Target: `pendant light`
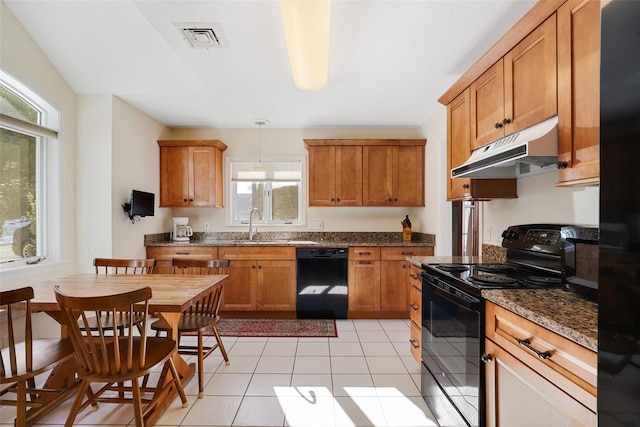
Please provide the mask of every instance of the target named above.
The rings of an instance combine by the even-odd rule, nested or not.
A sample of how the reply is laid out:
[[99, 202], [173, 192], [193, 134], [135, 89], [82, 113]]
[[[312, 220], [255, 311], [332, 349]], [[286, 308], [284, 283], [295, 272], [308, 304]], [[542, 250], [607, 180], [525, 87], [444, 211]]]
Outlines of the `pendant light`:
[[264, 171], [265, 169], [265, 165], [262, 161], [261, 156], [261, 130], [262, 126], [268, 123], [269, 123], [269, 121], [265, 119], [256, 119], [255, 121], [254, 119], [254, 124], [258, 125], [259, 129], [258, 148], [258, 162], [254, 165], [253, 169], [256, 171]]

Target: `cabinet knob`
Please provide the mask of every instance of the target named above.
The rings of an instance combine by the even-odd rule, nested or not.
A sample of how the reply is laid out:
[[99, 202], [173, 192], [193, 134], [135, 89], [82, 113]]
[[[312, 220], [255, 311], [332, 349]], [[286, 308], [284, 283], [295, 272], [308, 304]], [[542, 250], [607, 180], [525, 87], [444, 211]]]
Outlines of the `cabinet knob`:
[[486, 353], [481, 356], [481, 361], [485, 363], [491, 362], [492, 358], [491, 354]]
[[391, 202], [392, 202], [392, 198], [389, 198], [388, 201]]
[[397, 202], [399, 200], [396, 198], [394, 198], [394, 202]]
[[191, 198], [188, 200], [191, 202], [193, 202], [193, 199]]
[[498, 129], [502, 128], [503, 126], [503, 124], [499, 122], [498, 121], [495, 125], [495, 128]]
[[336, 200], [333, 198], [331, 198], [331, 201], [333, 202]]
[[337, 201], [339, 202], [342, 200], [339, 198], [337, 198]]
[[502, 123], [505, 125], [507, 125], [511, 123], [511, 119], [507, 118], [505, 118]]
[[468, 184], [463, 184], [463, 189], [469, 189], [470, 187], [470, 185]]
[[254, 265], [252, 265], [251, 268], [254, 269], [257, 267]]
[[557, 163], [557, 169], [566, 169], [568, 166], [568, 162], [566, 161], [560, 161], [558, 162]]
[[261, 264], [259, 267], [258, 265], [258, 269], [262, 269], [262, 268]]
[[182, 200], [185, 202], [189, 201], [185, 198]]

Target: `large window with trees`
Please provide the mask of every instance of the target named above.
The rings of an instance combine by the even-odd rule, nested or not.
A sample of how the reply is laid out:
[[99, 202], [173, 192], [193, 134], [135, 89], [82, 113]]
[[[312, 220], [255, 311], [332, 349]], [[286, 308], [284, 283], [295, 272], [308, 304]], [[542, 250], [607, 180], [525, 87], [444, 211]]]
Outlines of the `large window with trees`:
[[[48, 256], [49, 251], [47, 230], [47, 189], [52, 189], [47, 184], [49, 175], [50, 156], [55, 152], [50, 145], [57, 139], [57, 132], [51, 128], [57, 127], [58, 113], [40, 97], [8, 74], [0, 70], [0, 223], [2, 227], [0, 237], [0, 266], [23, 259], [33, 265]], [[51, 198], [54, 194], [48, 194]]]

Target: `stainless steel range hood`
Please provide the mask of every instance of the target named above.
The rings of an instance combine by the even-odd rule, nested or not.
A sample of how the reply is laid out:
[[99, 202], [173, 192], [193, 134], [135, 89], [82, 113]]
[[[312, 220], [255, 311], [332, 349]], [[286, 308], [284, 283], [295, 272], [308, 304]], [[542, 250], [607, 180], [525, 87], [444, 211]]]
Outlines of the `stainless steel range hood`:
[[472, 152], [470, 157], [464, 164], [451, 170], [451, 178], [481, 178], [490, 179], [513, 178], [541, 173], [554, 170], [557, 162], [558, 132], [557, 127], [558, 120], [555, 116], [540, 123], [500, 139], [477, 149]]

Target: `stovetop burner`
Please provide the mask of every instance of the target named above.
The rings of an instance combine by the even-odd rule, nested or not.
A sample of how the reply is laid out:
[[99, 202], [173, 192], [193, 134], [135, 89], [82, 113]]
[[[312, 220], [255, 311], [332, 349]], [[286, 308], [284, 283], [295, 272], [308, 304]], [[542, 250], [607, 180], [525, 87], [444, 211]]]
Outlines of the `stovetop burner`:
[[487, 285], [497, 285], [501, 286], [510, 285], [517, 285], [518, 281], [514, 278], [509, 277], [505, 276], [489, 275], [485, 274], [474, 274], [468, 278], [468, 280], [475, 283], [479, 283]]
[[505, 264], [490, 263], [488, 264], [479, 264], [475, 265], [475, 269], [486, 272], [501, 273], [511, 272], [516, 271], [516, 268], [513, 266]]
[[469, 266], [468, 265], [453, 263], [450, 263], [446, 264], [437, 264], [436, 267], [444, 271], [451, 272], [463, 272], [469, 270]]
[[543, 285], [556, 287], [562, 285], [562, 279], [558, 277], [531, 276], [526, 279], [526, 282], [537, 285]]

